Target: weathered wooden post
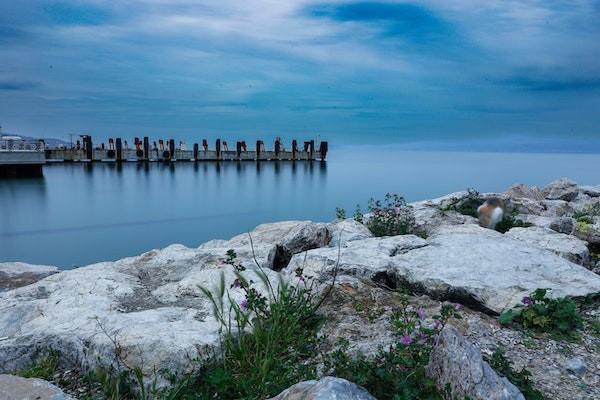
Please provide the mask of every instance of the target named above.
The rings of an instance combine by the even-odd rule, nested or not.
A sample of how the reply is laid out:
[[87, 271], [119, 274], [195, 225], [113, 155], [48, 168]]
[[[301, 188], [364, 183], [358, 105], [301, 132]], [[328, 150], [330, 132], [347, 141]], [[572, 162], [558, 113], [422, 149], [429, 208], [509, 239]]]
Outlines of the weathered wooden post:
[[194, 143], [193, 148], [193, 152], [194, 160], [197, 161], [198, 161], [199, 146], [198, 143]]
[[296, 156], [298, 149], [297, 140], [293, 139], [295, 140], [292, 140], [292, 160], [296, 160]]
[[175, 154], [175, 143], [173, 139], [170, 139], [169, 142], [169, 147], [170, 159], [176, 159]]
[[202, 140], [202, 144], [205, 154], [208, 150], [208, 143], [206, 139], [204, 139]]
[[263, 142], [261, 140], [257, 140], [256, 145], [256, 159], [257, 161], [260, 160], [260, 156], [262, 144]]
[[220, 159], [221, 147], [221, 141], [220, 139], [216, 139], [216, 157], [218, 161]]
[[325, 160], [328, 149], [328, 142], [326, 141], [322, 141], [320, 144], [320, 149], [319, 149], [321, 158], [321, 162]]
[[274, 144], [274, 148], [275, 154], [277, 158], [279, 157], [280, 149], [280, 140], [278, 139], [276, 139]]
[[239, 141], [237, 141], [236, 146], [236, 151], [238, 160], [241, 159], [242, 143]]
[[313, 160], [314, 146], [314, 140], [312, 140], [309, 142], [310, 144], [309, 150], [310, 148], [309, 155], [309, 159], [312, 160]]
[[92, 161], [93, 157], [93, 148], [92, 139], [90, 135], [86, 135], [84, 138], [84, 143], [86, 154], [86, 158], [91, 161]]
[[121, 162], [122, 160], [122, 142], [121, 138], [116, 138], [116, 158], [117, 162]]
[[148, 137], [144, 137], [143, 140], [143, 157], [145, 160], [149, 160], [150, 155], [149, 154], [149, 139]]

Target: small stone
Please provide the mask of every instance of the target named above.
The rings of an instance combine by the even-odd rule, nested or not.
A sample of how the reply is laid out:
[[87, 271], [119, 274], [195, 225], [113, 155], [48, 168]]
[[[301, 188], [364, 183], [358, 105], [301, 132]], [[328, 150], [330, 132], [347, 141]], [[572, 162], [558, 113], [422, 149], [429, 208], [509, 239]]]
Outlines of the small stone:
[[572, 358], [568, 360], [567, 360], [565, 364], [565, 367], [568, 372], [575, 375], [580, 377], [584, 375], [587, 371], [587, 367], [583, 361], [579, 358]]

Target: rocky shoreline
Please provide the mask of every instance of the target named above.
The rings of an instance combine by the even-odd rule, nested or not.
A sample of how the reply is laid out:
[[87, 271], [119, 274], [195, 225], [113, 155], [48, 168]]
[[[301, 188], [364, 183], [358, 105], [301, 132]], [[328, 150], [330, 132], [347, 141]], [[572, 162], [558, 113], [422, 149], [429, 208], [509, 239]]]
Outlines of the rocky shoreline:
[[[36, 356], [51, 349], [60, 352], [61, 370], [88, 371], [100, 366], [122, 369], [124, 365], [138, 367], [147, 378], [161, 368], [177, 374], [191, 374], [202, 359], [213, 353], [220, 343], [220, 327], [200, 287], [215, 287], [223, 273], [227, 283], [236, 280], [235, 269], [224, 261], [228, 250], [234, 250], [247, 279], [252, 279], [257, 264], [263, 267], [273, 285], [293, 280], [298, 268], [321, 285], [336, 277], [336, 285], [320, 311], [327, 317], [320, 334], [331, 349], [338, 338], [346, 338], [352, 351], [370, 354], [393, 340], [387, 321], [398, 303], [398, 290], [409, 289], [411, 307], [422, 309], [428, 317], [434, 315], [446, 301], [464, 306], [462, 319], [453, 321], [445, 328], [432, 355], [430, 373], [440, 385], [450, 384], [453, 395], [479, 399], [523, 399], [518, 389], [492, 369], [484, 359], [501, 346], [515, 367], [530, 369], [535, 387], [548, 399], [600, 399], [600, 334], [598, 330], [600, 283], [600, 186], [581, 186], [565, 178], [540, 189], [518, 184], [501, 193], [458, 192], [439, 198], [410, 204], [416, 226], [422, 235], [375, 237], [364, 224], [348, 218], [327, 223], [292, 221], [265, 224], [229, 240], [213, 240], [193, 249], [176, 244], [138, 256], [59, 272], [51, 267], [39, 267], [18, 263], [0, 263], [0, 373], [10, 374], [32, 363]], [[497, 315], [513, 307], [537, 288], [548, 288], [552, 297], [569, 297], [578, 300], [584, 320], [580, 341], [561, 341], [498, 324]], [[293, 386], [276, 398], [329, 398], [334, 392], [341, 398], [374, 398], [356, 386], [339, 378], [326, 378]], [[465, 211], [470, 202], [500, 197], [511, 220], [520, 222], [504, 233], [480, 227], [477, 219]], [[231, 302], [243, 302], [242, 291], [231, 290]]]

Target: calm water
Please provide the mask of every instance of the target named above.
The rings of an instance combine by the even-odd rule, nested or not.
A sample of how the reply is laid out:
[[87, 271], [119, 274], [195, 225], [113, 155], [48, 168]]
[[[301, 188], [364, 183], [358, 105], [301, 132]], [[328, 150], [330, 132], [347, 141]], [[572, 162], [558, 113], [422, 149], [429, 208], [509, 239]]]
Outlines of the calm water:
[[405, 152], [393, 150], [338, 149], [332, 151], [328, 163], [221, 163], [179, 163], [173, 166], [161, 164], [142, 165], [80, 164], [46, 165], [43, 179], [0, 179], [0, 261], [17, 261], [53, 265], [65, 268], [134, 255], [173, 243], [195, 246], [214, 238], [226, 238], [248, 230], [260, 223], [288, 219], [308, 219], [326, 221], [333, 219], [336, 206], [345, 207], [350, 215], [357, 203], [365, 204], [371, 196], [381, 197], [387, 192], [398, 192], [411, 201], [434, 197], [471, 187], [484, 191], [499, 191], [516, 182], [539, 186], [565, 175], [585, 184], [600, 184], [600, 155], [590, 154], [455, 153], [451, 152]]

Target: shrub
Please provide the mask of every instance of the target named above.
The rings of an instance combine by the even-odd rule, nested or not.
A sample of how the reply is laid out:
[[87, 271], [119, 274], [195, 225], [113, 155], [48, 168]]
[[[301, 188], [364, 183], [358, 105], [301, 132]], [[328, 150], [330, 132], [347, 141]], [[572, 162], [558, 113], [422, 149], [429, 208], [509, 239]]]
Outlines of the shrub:
[[44, 354], [37, 354], [32, 362], [25, 368], [16, 372], [15, 375], [21, 376], [25, 378], [37, 378], [47, 380], [51, 380], [57, 371], [59, 363], [59, 353], [53, 349]]
[[501, 233], [505, 233], [514, 227], [529, 227], [534, 224], [524, 222], [520, 219], [517, 219], [511, 216], [506, 216], [496, 225], [495, 230]]
[[558, 338], [564, 338], [575, 339], [578, 337], [577, 330], [581, 328], [582, 324], [582, 320], [576, 304], [573, 300], [567, 298], [551, 299], [546, 296], [548, 289], [537, 289], [529, 296], [522, 298], [522, 305], [504, 312], [500, 316], [499, 321], [503, 324], [507, 324], [515, 321], [527, 329], [531, 329], [540, 332], [547, 332]]
[[[387, 193], [383, 201], [372, 199], [369, 202], [368, 210], [371, 215], [366, 222], [367, 226], [374, 235], [379, 237], [384, 236], [394, 236], [415, 233], [415, 219], [411, 207], [408, 206], [404, 198], [396, 194]], [[360, 209], [356, 210], [360, 213]]]
[[336, 218], [341, 220], [346, 219], [346, 213], [345, 209], [338, 207], [337, 206], [335, 211], [336, 213]]
[[348, 354], [349, 341], [341, 339], [332, 353], [323, 356], [326, 371], [334, 375], [352, 381], [364, 387], [375, 397], [382, 400], [389, 399], [399, 400], [410, 399], [441, 399], [446, 398], [446, 394], [438, 390], [435, 383], [426, 373], [426, 368], [436, 337], [450, 317], [460, 318], [454, 306], [447, 303], [443, 306], [440, 314], [434, 317], [435, 324], [431, 327], [427, 326], [424, 321], [425, 315], [423, 310], [409, 310], [407, 297], [404, 297], [398, 310], [393, 313], [390, 321], [397, 341], [386, 350], [382, 349], [374, 356], [370, 358], [360, 353], [354, 357]]
[[503, 350], [499, 349], [493, 353], [491, 357], [486, 360], [497, 373], [505, 377], [518, 388], [527, 400], [543, 400], [544, 398], [542, 393], [534, 388], [531, 378], [531, 372], [524, 368], [519, 371], [515, 371], [512, 366], [510, 361], [505, 356]]

